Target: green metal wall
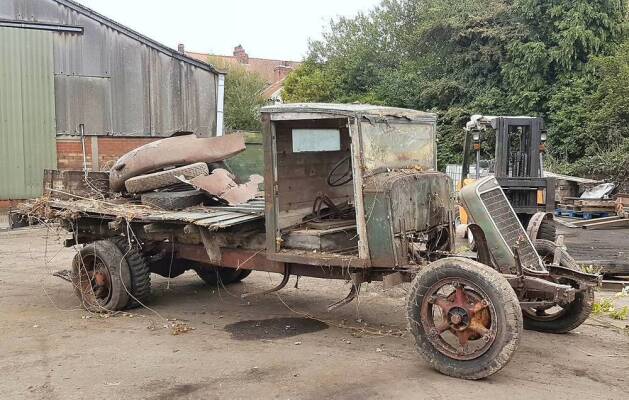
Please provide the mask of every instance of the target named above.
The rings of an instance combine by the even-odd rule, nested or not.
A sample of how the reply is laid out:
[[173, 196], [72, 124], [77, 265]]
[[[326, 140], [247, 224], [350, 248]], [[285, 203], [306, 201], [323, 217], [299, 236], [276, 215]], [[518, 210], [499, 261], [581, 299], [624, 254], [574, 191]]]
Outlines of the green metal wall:
[[51, 32], [15, 28], [0, 28], [0, 199], [24, 199], [40, 196], [42, 192], [43, 169], [56, 167], [56, 139], [53, 64], [53, 38]]
[[264, 175], [264, 159], [262, 139], [262, 134], [253, 132], [245, 132], [245, 141], [246, 147], [245, 151], [240, 153], [233, 157], [225, 161], [226, 164], [235, 175], [243, 182], [247, 182], [252, 174]]

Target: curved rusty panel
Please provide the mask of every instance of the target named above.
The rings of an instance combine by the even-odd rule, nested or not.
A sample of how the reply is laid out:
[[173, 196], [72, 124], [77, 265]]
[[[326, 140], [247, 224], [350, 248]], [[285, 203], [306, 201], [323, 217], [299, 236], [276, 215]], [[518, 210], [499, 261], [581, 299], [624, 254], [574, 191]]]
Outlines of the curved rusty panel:
[[110, 187], [112, 191], [119, 191], [123, 189], [125, 181], [130, 178], [166, 167], [180, 165], [184, 165], [199, 162], [205, 162], [209, 163], [223, 160], [241, 152], [245, 150], [244, 136], [240, 134], [231, 134], [223, 136], [208, 138], [199, 138], [194, 135], [172, 137], [160, 140], [138, 147], [119, 158], [110, 171]]
[[530, 239], [533, 240], [537, 239], [537, 236], [541, 225], [544, 220], [553, 220], [554, 218], [553, 213], [543, 212], [536, 212], [531, 218], [527, 227], [527, 233]]

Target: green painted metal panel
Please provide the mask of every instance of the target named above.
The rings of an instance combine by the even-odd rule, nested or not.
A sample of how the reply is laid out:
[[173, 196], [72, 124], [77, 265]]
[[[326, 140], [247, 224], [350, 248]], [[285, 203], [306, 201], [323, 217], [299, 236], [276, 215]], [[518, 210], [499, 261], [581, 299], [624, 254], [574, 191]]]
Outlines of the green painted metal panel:
[[44, 169], [56, 168], [56, 137], [54, 97], [53, 56], [53, 32], [13, 28], [0, 28], [0, 199], [22, 199], [36, 197], [42, 195], [42, 178]]
[[379, 266], [392, 267], [396, 265], [396, 261], [394, 255], [394, 248], [390, 210], [389, 208], [390, 200], [387, 193], [383, 192], [376, 192], [370, 193], [368, 192], [363, 195], [365, 207], [368, 212], [366, 224], [367, 233], [367, 237], [372, 265]]
[[245, 138], [246, 150], [231, 158], [225, 161], [227, 165], [231, 170], [241, 181], [246, 182], [252, 174], [264, 175], [264, 159], [262, 139], [262, 133], [249, 132], [251, 133], [245, 133]]
[[452, 206], [450, 196], [450, 179], [444, 174], [437, 172], [413, 172], [407, 171], [393, 171], [364, 177], [363, 196], [367, 220], [366, 229], [372, 267], [389, 267], [403, 265], [409, 263], [407, 243], [404, 238], [408, 234], [425, 233], [437, 241], [448, 239], [448, 233], [442, 232], [440, 227], [448, 225]]

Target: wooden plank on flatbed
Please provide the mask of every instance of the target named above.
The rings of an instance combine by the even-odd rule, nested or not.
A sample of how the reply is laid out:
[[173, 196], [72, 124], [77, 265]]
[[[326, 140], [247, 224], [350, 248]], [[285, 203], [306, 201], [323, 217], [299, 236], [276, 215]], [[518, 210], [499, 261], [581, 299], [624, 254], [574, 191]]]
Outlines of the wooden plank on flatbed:
[[581, 227], [589, 230], [596, 230], [612, 228], [629, 227], [629, 219], [621, 218], [616, 217], [618, 219], [609, 221], [597, 222], [587, 225]]

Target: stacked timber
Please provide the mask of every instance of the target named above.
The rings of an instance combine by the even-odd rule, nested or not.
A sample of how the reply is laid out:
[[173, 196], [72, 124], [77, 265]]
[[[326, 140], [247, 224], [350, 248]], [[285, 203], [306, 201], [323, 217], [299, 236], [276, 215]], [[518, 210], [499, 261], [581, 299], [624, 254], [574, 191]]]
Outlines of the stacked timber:
[[559, 204], [556, 213], [556, 215], [587, 219], [607, 217], [611, 215], [616, 215], [616, 201], [608, 199], [585, 199], [570, 197], [564, 198], [563, 204]]
[[616, 205], [616, 213], [619, 217], [628, 218], [629, 220], [629, 193], [621, 193], [616, 196], [615, 206]]
[[[601, 217], [595, 219], [589, 218], [585, 218], [581, 221], [575, 222], [571, 222], [570, 226], [591, 230], [614, 229], [624, 229], [629, 228], [629, 194], [617, 194], [615, 200], [595, 200], [575, 199], [572, 205], [574, 209], [580, 206], [582, 210], [608, 210], [604, 212], [599, 211]], [[587, 212], [583, 211], [583, 216]], [[575, 213], [578, 211], [570, 211]]]

